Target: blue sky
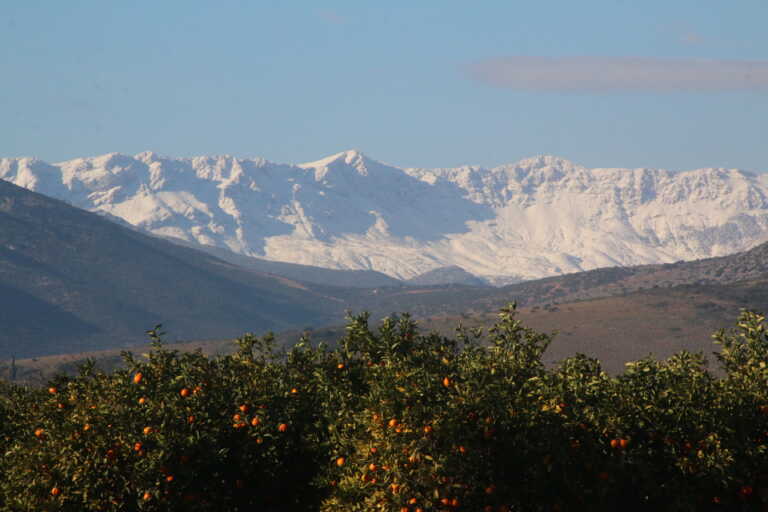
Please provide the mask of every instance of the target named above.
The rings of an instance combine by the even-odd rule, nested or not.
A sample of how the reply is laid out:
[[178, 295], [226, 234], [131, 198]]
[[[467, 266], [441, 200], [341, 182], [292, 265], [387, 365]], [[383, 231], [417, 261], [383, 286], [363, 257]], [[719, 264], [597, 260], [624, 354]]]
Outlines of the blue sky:
[[674, 169], [720, 166], [768, 171], [768, 4], [767, 0], [567, 1], [310, 1], [62, 1], [6, 0], [0, 4], [0, 156], [35, 156], [52, 161], [116, 151], [131, 154], [149, 149], [170, 156], [225, 154], [284, 162], [306, 162], [355, 147], [380, 160], [402, 166], [496, 165], [539, 154], [554, 154], [588, 166], [664, 167]]

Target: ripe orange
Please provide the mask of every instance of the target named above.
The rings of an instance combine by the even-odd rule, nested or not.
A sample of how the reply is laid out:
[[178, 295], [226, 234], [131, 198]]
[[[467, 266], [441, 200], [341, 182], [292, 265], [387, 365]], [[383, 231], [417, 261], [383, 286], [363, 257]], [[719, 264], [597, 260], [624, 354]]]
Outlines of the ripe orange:
[[278, 427], [278, 431], [281, 432], [286, 432], [288, 429], [288, 425], [284, 423], [281, 423]]
[[143, 374], [141, 372], [137, 372], [134, 376], [133, 379], [133, 383], [135, 384], [140, 384], [143, 378]]
[[466, 454], [467, 450], [466, 446], [460, 445], [458, 448], [459, 453], [464, 454]]
[[240, 422], [242, 420], [242, 416], [239, 414], [234, 414], [233, 417], [233, 421], [236, 422]]
[[172, 475], [168, 475], [165, 480], [169, 483], [174, 481], [174, 476]]
[[256, 416], [252, 418], [251, 423], [252, 426], [255, 427], [261, 424], [261, 422], [260, 418]]
[[60, 495], [61, 494], [61, 490], [57, 487], [53, 487], [50, 492], [51, 495], [55, 497]]
[[42, 438], [43, 437], [45, 433], [44, 429], [40, 428], [39, 428], [34, 431], [34, 435], [38, 438]]
[[250, 408], [247, 404], [241, 404], [238, 408], [241, 412], [245, 414], [249, 412]]
[[149, 501], [152, 497], [150, 493], [149, 492], [145, 492], [142, 497], [143, 500], [145, 501]]
[[451, 381], [448, 377], [444, 377], [442, 383], [444, 387], [450, 387], [451, 385]]
[[190, 394], [191, 393], [189, 389], [187, 388], [182, 388], [179, 393], [182, 397], [188, 397]]
[[389, 420], [388, 425], [390, 428], [394, 428], [398, 426], [398, 422], [399, 423], [397, 419], [393, 418], [394, 419]]
[[290, 392], [292, 394], [298, 394], [298, 389], [296, 388], [292, 388]]
[[614, 449], [619, 447], [620, 441], [619, 439], [612, 439], [611, 438], [610, 443], [611, 448], [615, 448]]
[[496, 488], [495, 485], [492, 484], [485, 488], [485, 493], [489, 495], [494, 493]]
[[150, 426], [146, 426], [143, 430], [144, 435], [148, 435], [152, 433], [155, 430]]
[[195, 416], [191, 415], [189, 417], [188, 415], [187, 421], [189, 424], [193, 424], [195, 421]]
[[629, 444], [629, 440], [624, 438], [622, 438], [619, 443], [621, 448], [624, 449], [626, 449], [627, 448]]
[[409, 508], [405, 506], [403, 506], [402, 508], [401, 506], [400, 512], [409, 512]]
[[344, 465], [345, 463], [345, 459], [344, 457], [340, 457], [336, 459], [336, 465], [340, 467]]
[[374, 454], [377, 453], [377, 448], [375, 447], [371, 447], [370, 449], [370, 453]]
[[375, 463], [371, 463], [368, 467], [369, 470], [373, 472], [377, 470], [378, 468]]
[[413, 505], [417, 503], [417, 498], [414, 497], [408, 500], [409, 505], [410, 504]]
[[145, 397], [141, 397], [138, 401], [139, 404], [142, 405], [146, 403], [147, 402], [147, 398]]
[[451, 501], [450, 505], [455, 508], [458, 508], [460, 504], [459, 500], [458, 499], [454, 497]]
[[141, 451], [143, 446], [141, 442], [136, 442], [133, 447], [134, 451], [138, 452]]
[[399, 492], [400, 488], [400, 484], [394, 483], [393, 482], [390, 486], [390, 489], [393, 494], [397, 494]]
[[343, 363], [339, 363], [337, 366], [338, 370], [339, 368], [340, 370], [345, 368], [345, 365]]
[[433, 429], [434, 428], [430, 425], [425, 425], [427, 426], [424, 426], [423, 430], [425, 434], [429, 434], [432, 433]]

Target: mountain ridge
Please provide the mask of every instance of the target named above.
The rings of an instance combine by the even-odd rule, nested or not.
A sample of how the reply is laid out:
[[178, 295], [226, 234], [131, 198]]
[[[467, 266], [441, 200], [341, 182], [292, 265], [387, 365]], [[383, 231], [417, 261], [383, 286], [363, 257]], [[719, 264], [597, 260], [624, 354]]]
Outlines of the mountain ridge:
[[172, 158], [146, 151], [133, 156], [116, 153], [49, 164], [33, 158], [0, 159], [0, 178], [92, 211], [104, 212], [151, 233], [222, 248], [261, 259], [336, 269], [373, 270], [403, 281], [442, 267], [458, 266], [481, 279], [498, 285], [602, 267], [665, 263], [724, 255], [748, 249], [768, 239], [768, 177], [735, 169], [709, 168], [687, 171], [655, 169], [587, 168], [555, 156], [538, 156], [490, 168], [467, 166], [452, 168], [402, 168], [376, 161], [358, 150], [347, 150], [310, 163], [280, 164], [260, 158], [242, 159], [226, 155]]

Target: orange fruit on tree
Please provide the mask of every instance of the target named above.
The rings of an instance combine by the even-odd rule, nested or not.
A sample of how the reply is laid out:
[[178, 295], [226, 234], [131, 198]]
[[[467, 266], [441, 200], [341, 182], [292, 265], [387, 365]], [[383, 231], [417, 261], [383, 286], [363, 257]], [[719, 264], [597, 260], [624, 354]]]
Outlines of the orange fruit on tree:
[[188, 415], [187, 421], [189, 424], [193, 424], [195, 421], [195, 416], [191, 415], [189, 417]]
[[448, 377], [444, 377], [442, 383], [444, 387], [450, 387], [451, 385], [451, 381]]
[[627, 448], [629, 444], [629, 440], [624, 438], [622, 438], [619, 443], [621, 448], [624, 449], [626, 449]]
[[141, 451], [143, 446], [141, 442], [136, 442], [133, 447], [134, 451], [138, 452]]
[[147, 402], [147, 398], [145, 397], [141, 397], [138, 401], [139, 405], [142, 405], [146, 403]]
[[189, 389], [187, 388], [182, 388], [179, 393], [181, 397], [188, 397], [190, 394], [191, 393]]
[[298, 394], [298, 389], [296, 388], [292, 388], [290, 392], [292, 394]]
[[151, 433], [155, 430], [150, 426], [146, 426], [145, 428], [144, 426], [143, 433], [146, 435], [152, 434]]
[[337, 366], [338, 370], [339, 368], [340, 370], [345, 368], [345, 365], [343, 363], [339, 363]]
[[61, 493], [61, 492], [60, 488], [56, 487], [53, 487], [50, 492], [51, 495], [55, 497], [60, 495]]
[[248, 405], [245, 404], [241, 404], [238, 408], [243, 414], [248, 413], [250, 409]]
[[143, 374], [141, 372], [137, 372], [133, 377], [133, 383], [135, 384], [140, 384], [143, 378]]
[[44, 429], [40, 428], [39, 428], [34, 431], [34, 433], [35, 437], [40, 438], [42, 438], [43, 437], [45, 433]]
[[174, 476], [172, 475], [167, 475], [165, 479], [167, 483], [173, 482], [174, 478]]
[[259, 417], [256, 416], [252, 418], [251, 423], [252, 426], [255, 427], [261, 424], [261, 421]]
[[425, 425], [427, 426], [424, 426], [423, 430], [425, 434], [429, 434], [432, 433], [433, 429], [434, 428], [430, 425]]
[[344, 465], [345, 463], [345, 458], [343, 457], [338, 457], [336, 460], [336, 465], [340, 467]]
[[458, 499], [459, 498], [452, 498], [451, 501], [450, 505], [455, 508], [458, 508], [460, 503]]
[[389, 420], [388, 425], [390, 428], [394, 428], [398, 426], [398, 422], [399, 423], [397, 419], [394, 418]]
[[149, 492], [145, 492], [142, 497], [143, 500], [145, 501], [149, 501], [152, 497], [150, 493]]
[[282, 424], [279, 424], [278, 429], [279, 432], [286, 432], [288, 429], [288, 425], [284, 423], [280, 423]]
[[618, 448], [620, 444], [620, 440], [618, 439], [612, 439], [611, 438], [610, 443], [611, 448]]
[[409, 505], [410, 504], [413, 505], [417, 503], [417, 498], [413, 497], [408, 500]]

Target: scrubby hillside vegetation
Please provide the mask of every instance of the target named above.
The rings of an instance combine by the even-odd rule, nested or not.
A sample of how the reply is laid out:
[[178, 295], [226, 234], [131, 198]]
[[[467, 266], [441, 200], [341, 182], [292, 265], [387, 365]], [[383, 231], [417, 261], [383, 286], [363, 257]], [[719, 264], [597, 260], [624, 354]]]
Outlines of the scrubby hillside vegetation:
[[271, 338], [241, 337], [237, 353], [216, 358], [164, 349], [158, 331], [152, 331], [154, 349], [146, 362], [125, 354], [126, 368], [106, 374], [86, 364], [75, 377], [58, 377], [42, 389], [3, 385], [0, 401], [0, 510], [11, 511], [251, 511], [393, 511], [397, 512], [551, 510], [762, 510], [768, 500], [768, 336], [765, 316], [744, 311], [733, 330], [716, 332], [718, 373], [711, 371], [702, 355], [683, 352], [661, 361], [646, 359], [629, 364], [621, 375], [608, 377], [597, 360], [578, 355], [549, 368], [541, 360], [552, 338], [522, 325], [510, 306], [487, 333], [459, 330], [454, 338], [420, 333], [408, 316], [387, 319], [373, 329], [365, 315], [353, 317], [334, 349], [304, 340], [286, 351], [277, 351]]

